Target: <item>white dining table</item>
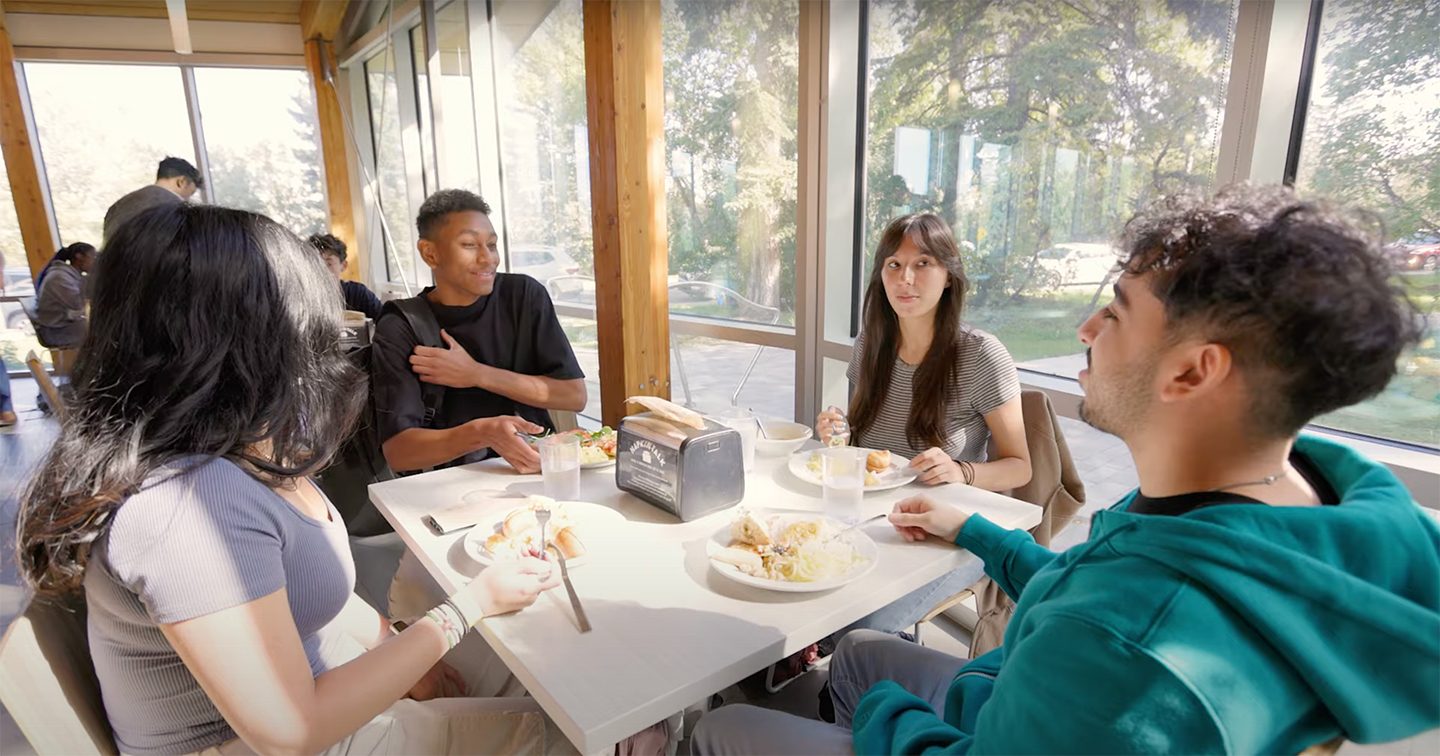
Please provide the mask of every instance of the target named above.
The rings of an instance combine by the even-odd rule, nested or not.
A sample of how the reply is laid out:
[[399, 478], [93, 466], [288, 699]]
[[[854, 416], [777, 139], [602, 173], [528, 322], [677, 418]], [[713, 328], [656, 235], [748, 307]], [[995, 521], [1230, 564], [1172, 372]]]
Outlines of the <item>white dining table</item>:
[[[843, 587], [819, 593], [785, 593], [739, 584], [718, 573], [707, 557], [706, 542], [736, 516], [733, 507], [687, 523], [615, 487], [614, 467], [581, 472], [580, 499], [613, 509], [626, 520], [606, 531], [604, 542], [585, 541], [591, 558], [570, 570], [572, 581], [594, 631], [582, 634], [563, 587], [548, 591], [531, 607], [514, 614], [483, 619], [476, 629], [581, 753], [597, 753], [842, 628], [952, 570], [963, 570], [978, 580], [983, 568], [974, 554], [938, 540], [907, 543], [882, 519], [861, 526], [879, 547], [875, 567], [864, 577]], [[423, 519], [436, 509], [494, 496], [495, 519], [522, 503], [515, 498], [544, 492], [540, 475], [520, 475], [499, 459], [372, 484], [369, 497], [446, 593], [452, 593], [483, 569], [464, 548], [465, 530], [438, 536]], [[980, 514], [1003, 527], [1028, 529], [1041, 521], [1039, 506], [960, 484], [932, 487], [913, 483], [893, 490], [865, 494], [865, 516], [888, 511], [902, 498], [922, 493]], [[784, 457], [760, 458], [747, 476], [742, 506], [752, 510], [823, 511], [822, 489], [791, 474]]]

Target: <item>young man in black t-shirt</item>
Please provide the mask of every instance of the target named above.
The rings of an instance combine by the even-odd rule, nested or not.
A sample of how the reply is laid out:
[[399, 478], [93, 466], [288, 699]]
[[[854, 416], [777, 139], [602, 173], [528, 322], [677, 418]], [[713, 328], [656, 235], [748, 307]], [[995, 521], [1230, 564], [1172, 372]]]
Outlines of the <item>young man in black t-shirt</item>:
[[[420, 346], [401, 314], [386, 313], [378, 320], [373, 341], [372, 385], [385, 458], [394, 471], [409, 471], [478, 460], [498, 454], [523, 474], [539, 470], [538, 454], [516, 432], [539, 433], [553, 428], [547, 409], [580, 411], [588, 401], [582, 373], [544, 287], [529, 276], [498, 272], [497, 236], [488, 216], [491, 208], [477, 195], [460, 189], [437, 191], [424, 202], [417, 217], [418, 251], [434, 273], [435, 285], [420, 292], [441, 326], [445, 348]], [[448, 387], [434, 421], [425, 428], [421, 381]]]

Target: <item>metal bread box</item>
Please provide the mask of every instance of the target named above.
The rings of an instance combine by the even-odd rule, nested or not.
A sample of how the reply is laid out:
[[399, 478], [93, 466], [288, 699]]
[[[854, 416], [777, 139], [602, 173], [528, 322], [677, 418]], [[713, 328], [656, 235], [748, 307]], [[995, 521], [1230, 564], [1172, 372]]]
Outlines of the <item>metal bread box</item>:
[[743, 498], [745, 481], [741, 438], [735, 430], [705, 419], [705, 429], [697, 429], [672, 423], [648, 412], [622, 418], [618, 431], [616, 477], [617, 487], [677, 516], [683, 521], [689, 521], [738, 503]]

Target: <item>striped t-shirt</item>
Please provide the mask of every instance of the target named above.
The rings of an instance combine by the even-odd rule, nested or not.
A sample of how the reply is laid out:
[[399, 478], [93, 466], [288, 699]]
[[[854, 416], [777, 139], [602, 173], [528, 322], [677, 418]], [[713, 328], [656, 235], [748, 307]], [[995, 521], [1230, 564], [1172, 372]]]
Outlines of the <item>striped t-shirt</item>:
[[[964, 328], [957, 335], [957, 378], [947, 387], [942, 450], [952, 459], [980, 462], [986, 461], [990, 433], [983, 416], [1020, 394], [1019, 380], [1012, 358], [1001, 342], [991, 334], [974, 328]], [[907, 364], [897, 357], [892, 369], [890, 386], [872, 425], [851, 441], [857, 445], [874, 449], [885, 449], [911, 459], [929, 448], [929, 444], [916, 448], [907, 437], [913, 392], [913, 381], [918, 366]], [[856, 340], [847, 375], [853, 387], [858, 385], [864, 339], [863, 332]]]
[[105, 536], [98, 540], [84, 576], [89, 644], [106, 711], [120, 753], [142, 755], [196, 752], [237, 737], [158, 627], [191, 619], [250, 602], [286, 587], [290, 610], [314, 677], [350, 660], [353, 650], [336, 619], [353, 591], [355, 574], [346, 531], [339, 514], [329, 504], [330, 521], [312, 519], [228, 460], [190, 457], [162, 468], [119, 507]]

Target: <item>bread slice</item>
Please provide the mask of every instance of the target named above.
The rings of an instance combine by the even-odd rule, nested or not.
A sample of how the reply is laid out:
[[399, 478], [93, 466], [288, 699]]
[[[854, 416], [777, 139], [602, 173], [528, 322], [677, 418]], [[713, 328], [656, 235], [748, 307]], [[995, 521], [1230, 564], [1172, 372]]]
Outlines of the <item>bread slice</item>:
[[749, 513], [744, 513], [732, 523], [731, 536], [733, 540], [743, 544], [758, 546], [769, 546], [773, 541], [766, 526]]

